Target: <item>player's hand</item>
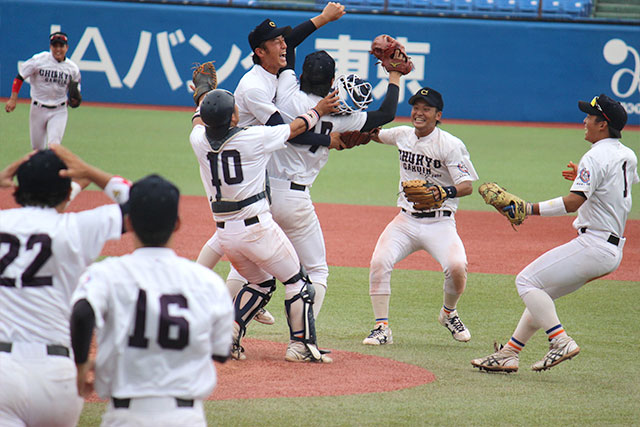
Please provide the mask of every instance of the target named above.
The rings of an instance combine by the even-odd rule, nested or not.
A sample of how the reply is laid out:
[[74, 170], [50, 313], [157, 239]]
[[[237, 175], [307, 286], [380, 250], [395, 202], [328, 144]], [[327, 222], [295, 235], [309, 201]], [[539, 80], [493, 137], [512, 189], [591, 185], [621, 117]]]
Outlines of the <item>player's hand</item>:
[[571, 169], [562, 171], [562, 176], [566, 179], [572, 181], [576, 180], [578, 166], [571, 161], [570, 161], [568, 165], [566, 166], [570, 168]]
[[330, 113], [337, 112], [339, 103], [338, 91], [337, 89], [330, 93], [326, 97], [319, 101], [315, 108], [319, 115], [323, 116]]
[[324, 8], [321, 15], [325, 18], [327, 22], [331, 22], [337, 20], [342, 17], [345, 13], [345, 6], [339, 3], [335, 2], [328, 2]]
[[33, 151], [28, 154], [8, 165], [4, 170], [0, 171], [0, 188], [15, 188], [16, 185], [13, 179], [20, 165], [28, 160], [32, 156], [38, 151]]
[[92, 360], [88, 360], [87, 362], [76, 366], [77, 372], [77, 387], [79, 396], [85, 398], [89, 396], [94, 390], [94, 381], [95, 377], [94, 373], [95, 367], [95, 362]]
[[331, 141], [329, 147], [329, 149], [335, 149], [340, 151], [346, 148], [340, 136], [340, 132], [332, 132], [330, 135]]
[[5, 111], [8, 113], [14, 111], [16, 107], [16, 100], [11, 98], [7, 101], [7, 102], [5, 106]]
[[52, 144], [49, 148], [64, 162], [68, 169], [61, 169], [59, 173], [60, 177], [67, 177], [77, 181], [84, 179], [90, 179], [90, 172], [91, 166], [85, 162], [65, 147], [59, 144]]

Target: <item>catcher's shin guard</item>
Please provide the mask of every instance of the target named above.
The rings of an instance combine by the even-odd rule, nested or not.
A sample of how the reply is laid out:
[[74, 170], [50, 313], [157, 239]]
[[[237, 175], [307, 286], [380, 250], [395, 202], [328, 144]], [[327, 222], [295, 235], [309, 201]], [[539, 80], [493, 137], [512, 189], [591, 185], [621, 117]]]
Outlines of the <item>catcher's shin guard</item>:
[[[285, 300], [285, 306], [288, 324], [290, 331], [290, 340], [301, 342], [306, 346], [314, 360], [321, 361], [322, 355], [317, 346], [315, 324], [315, 320], [313, 312], [313, 304], [315, 296], [315, 289], [302, 269], [296, 277], [300, 276], [304, 283], [299, 292], [289, 299]], [[301, 316], [301, 320], [302, 330], [295, 330], [294, 321], [294, 316]], [[294, 277], [284, 284], [293, 284], [299, 280]]]
[[256, 285], [266, 291], [265, 293], [253, 288], [248, 284], [241, 289], [234, 300], [235, 316], [235, 320], [240, 329], [239, 334], [239, 339], [245, 335], [246, 329], [246, 325], [252, 320], [256, 313], [268, 303], [276, 288], [275, 278]]

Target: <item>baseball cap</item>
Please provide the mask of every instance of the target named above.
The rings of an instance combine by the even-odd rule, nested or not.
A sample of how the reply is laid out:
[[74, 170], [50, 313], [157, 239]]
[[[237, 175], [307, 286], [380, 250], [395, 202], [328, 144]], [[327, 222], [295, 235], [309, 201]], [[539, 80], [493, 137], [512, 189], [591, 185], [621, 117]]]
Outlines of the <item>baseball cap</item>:
[[50, 35], [50, 44], [61, 43], [59, 44], [67, 45], [68, 43], [68, 38], [66, 34], [62, 32], [55, 32]]
[[71, 183], [71, 178], [59, 177], [59, 171], [67, 168], [66, 164], [52, 151], [48, 149], [39, 151], [19, 166], [16, 175], [18, 182], [17, 193], [33, 193], [44, 194], [65, 192], [69, 190]]
[[305, 80], [313, 84], [329, 83], [335, 74], [335, 61], [326, 51], [323, 50], [312, 53], [306, 56], [303, 65], [303, 70], [302, 72], [305, 76]]
[[429, 105], [436, 108], [438, 110], [443, 111], [443, 107], [444, 105], [443, 101], [442, 96], [439, 92], [431, 88], [428, 87], [424, 87], [419, 90], [409, 99], [408, 104], [413, 105], [417, 100], [421, 99], [425, 101]]
[[252, 30], [249, 34], [248, 39], [252, 52], [262, 43], [265, 41], [273, 39], [281, 35], [287, 35], [291, 30], [291, 26], [281, 27], [277, 27], [274, 21], [266, 19]]
[[593, 98], [591, 102], [579, 101], [578, 104], [580, 110], [588, 114], [600, 116], [604, 118], [614, 130], [621, 131], [627, 123], [627, 113], [622, 105], [617, 101], [610, 98], [606, 94], [602, 94]]
[[153, 174], [145, 177], [135, 182], [130, 189], [129, 198], [125, 208], [128, 213], [135, 231], [139, 234], [173, 231], [178, 217], [179, 191], [175, 185], [158, 175]]

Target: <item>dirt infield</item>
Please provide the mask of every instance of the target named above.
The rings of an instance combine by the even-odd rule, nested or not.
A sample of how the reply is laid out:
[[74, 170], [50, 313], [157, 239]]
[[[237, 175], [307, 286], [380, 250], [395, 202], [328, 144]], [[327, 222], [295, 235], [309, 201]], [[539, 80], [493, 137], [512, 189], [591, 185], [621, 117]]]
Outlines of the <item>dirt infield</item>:
[[[336, 363], [327, 365], [292, 364], [284, 361], [285, 344], [252, 339], [246, 339], [252, 350], [246, 361], [218, 365], [219, 383], [210, 400], [336, 395], [383, 392], [416, 386], [434, 381], [436, 377], [426, 369], [384, 358], [336, 350], [331, 354]], [[571, 239], [575, 234], [571, 226], [572, 217], [545, 218], [531, 217], [515, 233], [500, 215], [493, 212], [460, 211], [456, 216], [459, 232], [465, 245], [469, 262], [469, 271], [475, 273], [516, 274], [531, 261], [547, 250]], [[315, 204], [324, 233], [329, 265], [366, 268], [378, 237], [386, 225], [399, 211], [394, 207], [382, 207], [324, 204]], [[207, 201], [204, 197], [182, 196], [180, 214], [184, 225], [176, 235], [173, 246], [179, 255], [195, 259], [201, 247], [215, 230]], [[640, 220], [627, 222], [626, 236], [631, 237], [624, 249], [624, 259], [618, 270], [605, 278], [617, 280], [638, 280], [638, 266], [640, 262]], [[425, 253], [416, 253], [399, 263], [396, 268], [439, 271], [441, 267]], [[107, 203], [108, 199], [100, 192], [87, 191], [80, 194], [69, 207], [71, 211], [85, 209]], [[102, 255], [119, 255], [129, 252], [133, 247], [130, 236], [125, 235], [120, 241], [107, 243]], [[9, 191], [0, 191], [0, 209], [15, 207]], [[253, 379], [259, 370], [261, 380], [260, 384], [254, 384]], [[384, 382], [375, 373], [381, 371], [385, 371]], [[254, 385], [249, 388], [241, 386], [250, 382]], [[94, 396], [88, 401], [96, 401], [98, 397]], [[299, 382], [304, 380], [308, 386]]]

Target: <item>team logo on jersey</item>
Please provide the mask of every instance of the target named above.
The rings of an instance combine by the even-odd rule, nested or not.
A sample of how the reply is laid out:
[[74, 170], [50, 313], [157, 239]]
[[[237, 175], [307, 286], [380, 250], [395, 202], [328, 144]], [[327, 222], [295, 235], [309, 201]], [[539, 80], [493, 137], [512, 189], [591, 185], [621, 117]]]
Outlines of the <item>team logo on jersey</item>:
[[580, 180], [584, 183], [587, 184], [590, 182], [590, 172], [585, 168], [584, 168], [580, 170], [579, 175]]
[[461, 163], [458, 164], [457, 167], [460, 171], [467, 175], [469, 175], [469, 171], [466, 165], [467, 164]]

